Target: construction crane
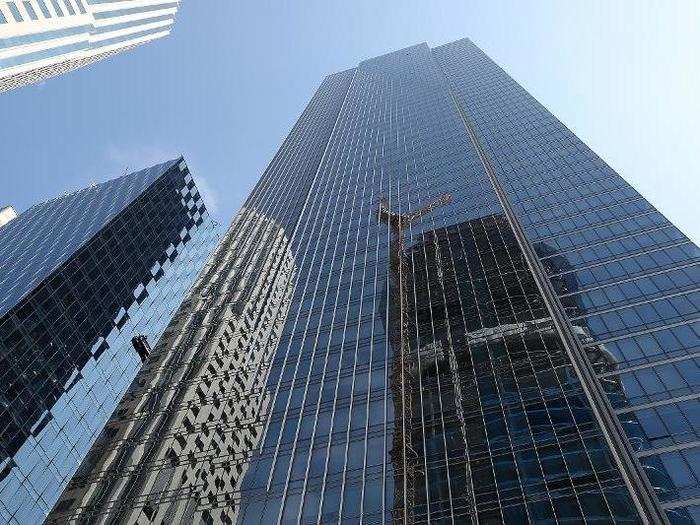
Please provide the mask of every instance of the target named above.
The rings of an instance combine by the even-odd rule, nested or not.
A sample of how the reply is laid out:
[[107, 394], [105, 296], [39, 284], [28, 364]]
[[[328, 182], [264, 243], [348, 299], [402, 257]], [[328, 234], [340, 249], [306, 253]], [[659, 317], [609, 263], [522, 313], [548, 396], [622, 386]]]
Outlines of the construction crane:
[[452, 197], [450, 193], [445, 193], [436, 199], [416, 210], [403, 214], [390, 211], [388, 200], [384, 197], [380, 198], [379, 211], [379, 215], [380, 221], [388, 223], [397, 237], [398, 241], [398, 248], [403, 248], [404, 243], [401, 234], [405, 228], [417, 219], [422, 217], [437, 208], [448, 204], [452, 201]]
[[[452, 196], [446, 193], [418, 209], [404, 214], [392, 212], [386, 198], [380, 198], [378, 214], [379, 221], [388, 224], [391, 230], [390, 251], [390, 272], [394, 282], [394, 289], [398, 289], [399, 302], [398, 306], [399, 328], [398, 338], [394, 337], [399, 349], [399, 356], [394, 358], [392, 365], [391, 380], [392, 387], [400, 386], [400, 394], [394, 396], [395, 413], [401, 414], [402, 433], [394, 433], [394, 451], [401, 451], [401, 458], [395, 458], [402, 462], [403, 476], [402, 498], [396, 498], [404, 503], [403, 523], [409, 523], [408, 515], [412, 508], [415, 491], [415, 478], [414, 465], [407, 462], [406, 453], [407, 448], [417, 458], [417, 454], [412, 446], [410, 432], [412, 421], [411, 397], [406, 395], [406, 383], [404, 361], [409, 354], [409, 328], [407, 279], [409, 270], [403, 235], [405, 231], [414, 221], [451, 202]], [[408, 402], [408, 411], [405, 407]]]

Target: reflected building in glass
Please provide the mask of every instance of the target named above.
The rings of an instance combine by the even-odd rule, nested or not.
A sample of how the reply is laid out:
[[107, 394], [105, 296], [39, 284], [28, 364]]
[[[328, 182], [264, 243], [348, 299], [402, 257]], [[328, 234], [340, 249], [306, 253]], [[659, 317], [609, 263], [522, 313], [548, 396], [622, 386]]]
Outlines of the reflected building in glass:
[[581, 523], [692, 523], [699, 521], [700, 471], [698, 336], [698, 248], [471, 42], [463, 40], [431, 49], [425, 43], [364, 61], [355, 68], [326, 77], [233, 222], [197, 283], [52, 513], [51, 523], [111, 520], [128, 523]]
[[218, 230], [206, 209], [184, 160], [180, 158], [35, 205], [0, 228], [0, 524], [40, 524], [51, 510], [142, 365], [142, 360], [131, 339], [143, 335], [151, 345], [158, 341], [218, 241]]

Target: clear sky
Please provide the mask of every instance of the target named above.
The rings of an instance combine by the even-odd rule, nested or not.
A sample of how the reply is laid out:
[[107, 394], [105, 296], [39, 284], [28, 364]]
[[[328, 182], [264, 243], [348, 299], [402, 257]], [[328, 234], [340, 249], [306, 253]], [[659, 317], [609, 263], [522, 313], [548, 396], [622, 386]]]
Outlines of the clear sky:
[[0, 95], [0, 204], [13, 204], [20, 211], [43, 199], [155, 163], [184, 153], [217, 220], [228, 224], [325, 74], [355, 66], [360, 60], [421, 42], [436, 45], [468, 36], [526, 88], [696, 242], [700, 242], [700, 176], [700, 1], [550, 1], [328, 0], [266, 1], [258, 0], [183, 0], [171, 37], [35, 86]]

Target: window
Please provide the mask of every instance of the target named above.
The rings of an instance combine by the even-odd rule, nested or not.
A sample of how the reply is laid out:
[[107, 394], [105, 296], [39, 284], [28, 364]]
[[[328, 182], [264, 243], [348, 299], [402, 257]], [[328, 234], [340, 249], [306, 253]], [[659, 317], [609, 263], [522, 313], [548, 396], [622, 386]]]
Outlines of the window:
[[7, 20], [4, 15], [2, 11], [0, 11], [0, 24], [4, 24], [7, 23]]
[[45, 0], [37, 0], [37, 2], [42, 13], [45, 18], [51, 18], [51, 15], [46, 5]]
[[24, 0], [23, 4], [24, 4], [25, 9], [32, 20], [38, 20], [38, 17], [32, 5], [29, 0]]
[[7, 2], [7, 5], [12, 15], [16, 22], [20, 22], [24, 20], [23, 19], [15, 3], [16, 2]]
[[65, 15], [64, 14], [57, 0], [51, 0], [51, 2], [57, 15], [57, 16], [61, 17]]
[[76, 14], [74, 9], [72, 5], [70, 0], [64, 0], [64, 2], [68, 11], [70, 15], [74, 15]]

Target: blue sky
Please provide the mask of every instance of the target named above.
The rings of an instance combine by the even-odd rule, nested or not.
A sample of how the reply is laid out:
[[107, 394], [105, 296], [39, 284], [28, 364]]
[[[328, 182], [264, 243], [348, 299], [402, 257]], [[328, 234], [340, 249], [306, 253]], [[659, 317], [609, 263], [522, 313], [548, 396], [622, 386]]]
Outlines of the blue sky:
[[698, 204], [700, 175], [700, 74], [697, 61], [700, 50], [700, 3], [693, 1], [560, 1], [540, 2], [405, 0], [317, 0], [291, 1], [183, 0], [173, 34], [168, 38], [35, 86], [0, 95], [1, 204], [10, 203], [21, 211], [40, 200], [184, 153], [216, 218], [225, 225], [235, 213], [325, 74], [355, 66], [359, 60], [420, 42], [436, 45], [469, 36], [697, 243], [700, 239]]

